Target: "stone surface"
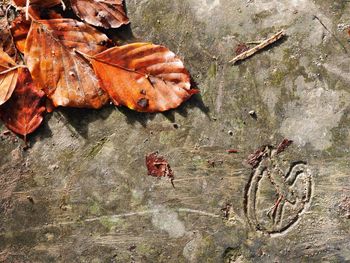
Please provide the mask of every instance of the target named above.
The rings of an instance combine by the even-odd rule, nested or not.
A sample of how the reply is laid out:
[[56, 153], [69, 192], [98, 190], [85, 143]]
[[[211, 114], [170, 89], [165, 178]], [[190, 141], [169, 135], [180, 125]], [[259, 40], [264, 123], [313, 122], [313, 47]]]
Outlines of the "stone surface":
[[[44, 125], [30, 137], [31, 147], [25, 151], [20, 147], [24, 144], [11, 135], [0, 136], [0, 261], [11, 262], [322, 262], [345, 262], [350, 260], [350, 228], [349, 209], [350, 183], [349, 150], [350, 144], [349, 37], [344, 29], [350, 20], [350, 3], [342, 0], [251, 0], [247, 1], [227, 0], [127, 0], [126, 4], [131, 23], [121, 34], [126, 42], [143, 40], [165, 45], [183, 58], [201, 92], [178, 109], [162, 114], [143, 114], [109, 106], [101, 110], [60, 109], [47, 116]], [[238, 43], [266, 38], [282, 28], [286, 30], [288, 37], [235, 66], [228, 64]], [[144, 155], [157, 150], [167, 158], [175, 174], [175, 189], [166, 178], [159, 179], [147, 176]], [[267, 153], [255, 170], [243, 161], [261, 145], [277, 145], [285, 137], [294, 140], [294, 144], [281, 154]], [[239, 154], [227, 154], [227, 149], [239, 149]], [[284, 194], [279, 204], [277, 188]], [[248, 115], [253, 110], [257, 113], [257, 120]]]

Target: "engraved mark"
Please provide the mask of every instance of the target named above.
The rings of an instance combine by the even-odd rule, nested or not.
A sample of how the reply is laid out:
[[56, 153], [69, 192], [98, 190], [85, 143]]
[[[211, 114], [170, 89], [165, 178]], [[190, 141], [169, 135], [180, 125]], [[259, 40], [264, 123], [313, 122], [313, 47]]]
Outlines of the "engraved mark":
[[[302, 161], [292, 162], [287, 168], [283, 169], [283, 162], [279, 160], [278, 156], [279, 152], [278, 147], [266, 146], [259, 149], [254, 156], [259, 158], [254, 158], [253, 172], [245, 188], [244, 199], [244, 212], [250, 225], [257, 231], [261, 231], [272, 235], [284, 233], [298, 222], [302, 214], [308, 207], [311, 201], [312, 189], [312, 179], [311, 172], [306, 163]], [[249, 156], [248, 161], [252, 161], [252, 156]]]

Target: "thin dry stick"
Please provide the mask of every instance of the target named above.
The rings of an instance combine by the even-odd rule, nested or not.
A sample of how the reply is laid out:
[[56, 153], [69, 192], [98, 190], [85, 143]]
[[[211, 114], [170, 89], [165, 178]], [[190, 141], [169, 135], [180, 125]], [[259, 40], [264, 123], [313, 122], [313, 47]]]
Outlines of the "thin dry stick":
[[255, 53], [269, 45], [270, 45], [275, 42], [282, 38], [285, 34], [284, 30], [282, 30], [280, 31], [271, 37], [265, 40], [258, 45], [240, 54], [228, 62], [231, 63], [235, 63], [240, 60], [243, 60], [255, 54]]

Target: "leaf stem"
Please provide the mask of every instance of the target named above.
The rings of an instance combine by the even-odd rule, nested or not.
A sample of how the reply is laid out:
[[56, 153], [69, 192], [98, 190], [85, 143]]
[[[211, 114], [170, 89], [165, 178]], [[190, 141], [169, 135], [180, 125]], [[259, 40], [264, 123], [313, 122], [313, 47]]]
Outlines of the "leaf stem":
[[0, 72], [0, 75], [6, 74], [16, 69], [21, 68], [28, 68], [24, 65], [19, 65], [15, 66], [6, 70]]

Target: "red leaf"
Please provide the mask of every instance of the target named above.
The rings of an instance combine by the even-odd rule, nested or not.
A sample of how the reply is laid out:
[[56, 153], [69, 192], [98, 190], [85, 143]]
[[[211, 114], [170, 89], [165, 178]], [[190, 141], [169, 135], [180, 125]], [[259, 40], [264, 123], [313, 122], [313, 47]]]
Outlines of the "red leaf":
[[24, 68], [21, 68], [18, 70], [19, 74], [17, 84], [12, 96], [5, 104], [0, 107], [0, 116], [3, 121], [8, 128], [14, 132], [23, 136], [26, 137], [26, 135], [32, 133], [41, 123], [43, 119], [43, 114], [45, 110], [42, 99], [44, 95], [44, 91], [38, 90], [35, 86], [33, 82], [30, 74], [28, 70]]
[[248, 50], [249, 50], [249, 48], [246, 44], [242, 43], [241, 43], [237, 45], [235, 52], [237, 56], [242, 53]]
[[293, 143], [293, 141], [288, 139], [284, 139], [277, 147], [277, 154], [281, 153], [282, 152]]
[[174, 175], [172, 170], [167, 160], [162, 156], [158, 156], [158, 152], [153, 152], [155, 153], [148, 154], [146, 157], [146, 164], [148, 171], [148, 175], [159, 178], [162, 177], [169, 177], [173, 186]]

